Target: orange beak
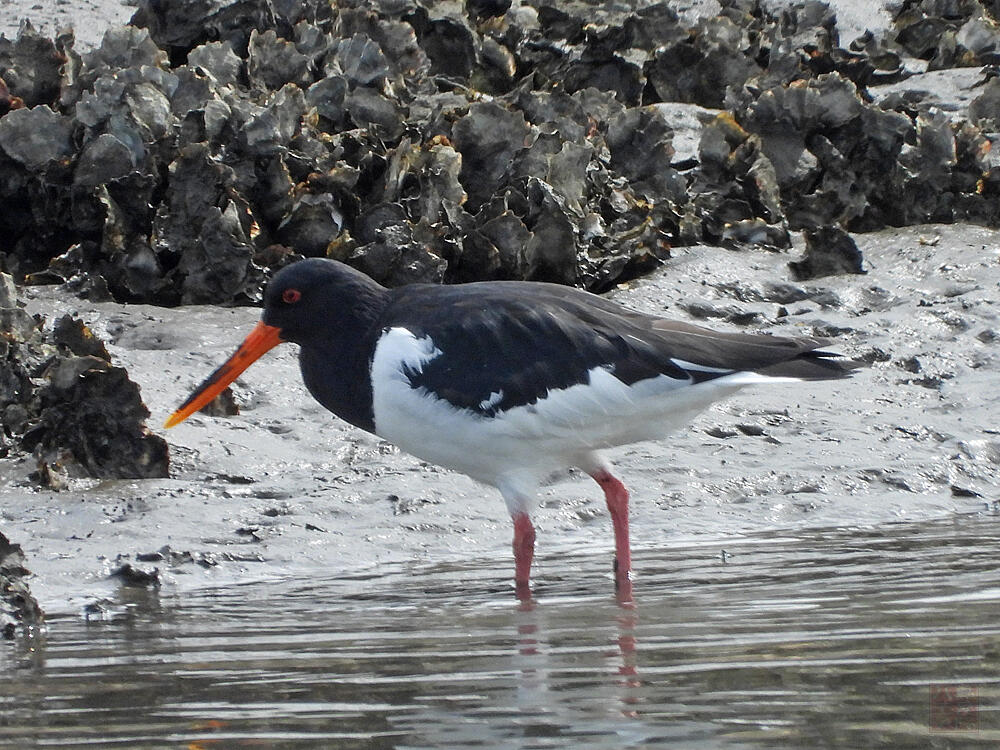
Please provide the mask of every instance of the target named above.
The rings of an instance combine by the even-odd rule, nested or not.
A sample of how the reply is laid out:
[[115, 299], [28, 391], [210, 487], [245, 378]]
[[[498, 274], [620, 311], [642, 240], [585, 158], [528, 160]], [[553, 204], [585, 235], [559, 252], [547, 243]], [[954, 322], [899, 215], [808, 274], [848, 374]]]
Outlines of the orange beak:
[[260, 321], [228, 360], [214, 371], [165, 422], [164, 427], [169, 428], [178, 424], [213, 400], [219, 394], [255, 361], [268, 351], [282, 342], [280, 328], [268, 325]]

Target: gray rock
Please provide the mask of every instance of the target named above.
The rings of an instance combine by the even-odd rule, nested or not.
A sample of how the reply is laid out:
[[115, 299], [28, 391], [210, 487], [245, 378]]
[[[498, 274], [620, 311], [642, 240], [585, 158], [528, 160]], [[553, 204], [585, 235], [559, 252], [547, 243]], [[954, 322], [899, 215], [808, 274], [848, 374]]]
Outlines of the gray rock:
[[372, 86], [379, 88], [390, 75], [391, 71], [389, 62], [379, 45], [365, 34], [358, 33], [349, 38], [340, 40], [327, 59], [326, 69], [329, 74], [340, 75], [354, 86]]
[[310, 57], [298, 51], [294, 43], [278, 38], [273, 28], [261, 33], [255, 29], [250, 32], [247, 69], [251, 83], [264, 91], [278, 90], [287, 84], [294, 84], [302, 89], [306, 88], [313, 82]]
[[462, 154], [462, 167], [460, 178], [472, 208], [476, 209], [492, 196], [502, 184], [515, 154], [524, 148], [531, 129], [521, 112], [512, 111], [492, 102], [477, 102], [470, 107], [468, 114], [454, 126], [453, 137], [456, 149]]
[[800, 260], [788, 262], [794, 279], [798, 281], [845, 273], [864, 274], [862, 255], [856, 244], [847, 232], [835, 226], [826, 226], [805, 232], [806, 252]]
[[0, 76], [9, 88], [10, 94], [21, 98], [26, 106], [31, 107], [43, 104], [53, 104], [59, 96], [60, 84], [60, 69], [65, 59], [53, 41], [38, 34], [28, 20], [23, 20], [14, 41], [0, 35]]
[[202, 69], [210, 75], [219, 86], [231, 86], [236, 84], [244, 63], [235, 53], [229, 43], [219, 42], [208, 42], [195, 48], [188, 54], [187, 63], [189, 67]]
[[133, 151], [112, 134], [104, 133], [88, 143], [80, 153], [74, 177], [75, 184], [92, 187], [124, 177], [135, 169], [137, 165]]
[[71, 138], [73, 130], [73, 122], [71, 118], [54, 112], [47, 104], [35, 107], [15, 110], [0, 119], [0, 146], [9, 156], [22, 164], [29, 170], [35, 172], [43, 170], [53, 162], [69, 157], [73, 152]]
[[336, 200], [332, 195], [325, 193], [317, 194], [305, 193], [292, 201], [290, 210], [279, 226], [277, 232], [278, 240], [307, 256], [321, 257], [325, 256], [328, 245], [336, 239], [340, 232], [344, 221], [344, 216]]

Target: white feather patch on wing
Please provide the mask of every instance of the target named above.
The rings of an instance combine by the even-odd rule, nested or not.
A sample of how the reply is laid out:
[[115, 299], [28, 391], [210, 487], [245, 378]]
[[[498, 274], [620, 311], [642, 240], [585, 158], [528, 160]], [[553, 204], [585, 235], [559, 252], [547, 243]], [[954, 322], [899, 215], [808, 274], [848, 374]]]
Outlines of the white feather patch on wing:
[[804, 382], [801, 378], [786, 376], [771, 376], [764, 374], [751, 371], [737, 371], [708, 382], [718, 384], [739, 386], [763, 384], [787, 383]]
[[371, 370], [372, 383], [396, 380], [409, 384], [403, 369], [407, 368], [421, 371], [424, 364], [443, 354], [430, 337], [419, 338], [405, 328], [397, 327], [384, 331], [377, 343]]
[[718, 373], [733, 372], [733, 368], [721, 368], [702, 365], [690, 362], [677, 358], [671, 358], [671, 362], [683, 369], [695, 372]]

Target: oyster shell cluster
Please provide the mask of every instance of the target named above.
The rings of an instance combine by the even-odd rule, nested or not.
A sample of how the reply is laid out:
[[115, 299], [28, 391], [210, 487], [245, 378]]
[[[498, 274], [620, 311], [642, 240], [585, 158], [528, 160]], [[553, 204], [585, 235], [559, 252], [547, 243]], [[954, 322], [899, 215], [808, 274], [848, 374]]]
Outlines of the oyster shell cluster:
[[[987, 146], [996, 127], [998, 90], [988, 68], [981, 93], [959, 121], [907, 95], [874, 102], [869, 87], [905, 78], [916, 70], [993, 64], [999, 37], [994, 19], [978, 3], [904, 3], [889, 34], [867, 34], [842, 46], [831, 7], [813, 0], [777, 9], [751, 0], [724, 0], [717, 15], [686, 23], [668, 3], [621, 5], [530, 2], [294, 2], [181, 0], [171, 3], [141, 2], [130, 26], [111, 29], [98, 48], [80, 55], [69, 32], [47, 40], [26, 24], [14, 40], [1, 40], [0, 192], [6, 209], [0, 221], [0, 268], [33, 282], [66, 281], [88, 295], [161, 304], [254, 302], [269, 271], [301, 255], [326, 255], [347, 261], [387, 284], [496, 278], [544, 279], [600, 290], [656, 266], [673, 245], [701, 242], [788, 247], [788, 232], [838, 225], [852, 232], [926, 221], [997, 221], [997, 171]], [[678, 155], [676, 124], [694, 104], [701, 119], [697, 148]]]
[[163, 438], [150, 432], [143, 423], [150, 414], [141, 399], [138, 386], [130, 380], [124, 368], [114, 366], [104, 344], [80, 320], [64, 314], [47, 330], [42, 319], [28, 314], [18, 299], [12, 277], [0, 272], [0, 459], [21, 450], [33, 452], [39, 466], [35, 477], [48, 486], [58, 489], [70, 476], [147, 478], [168, 475], [168, 446]]

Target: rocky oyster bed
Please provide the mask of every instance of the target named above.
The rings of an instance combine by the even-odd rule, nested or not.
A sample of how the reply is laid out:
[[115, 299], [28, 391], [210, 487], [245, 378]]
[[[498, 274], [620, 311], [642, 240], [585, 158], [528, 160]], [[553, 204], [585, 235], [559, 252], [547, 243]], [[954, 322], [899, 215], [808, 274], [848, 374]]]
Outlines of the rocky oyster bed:
[[[997, 129], [997, 83], [990, 73], [1000, 35], [988, 8], [970, 1], [944, 10], [929, 2], [903, 4], [884, 33], [840, 40], [833, 8], [812, 0], [787, 6], [725, 0], [715, 15], [684, 19], [667, 3], [597, 8], [586, 3], [306, 2], [284, 4], [198, 1], [140, 4], [130, 26], [109, 29], [99, 47], [80, 54], [68, 32], [48, 40], [27, 25], [0, 45], [5, 114], [0, 120], [0, 190], [6, 209], [0, 223], [0, 268], [32, 283], [64, 282], [94, 299], [171, 304], [254, 303], [269, 272], [300, 256], [325, 255], [347, 261], [387, 284], [496, 278], [544, 279], [601, 291], [658, 266], [672, 247], [703, 242], [787, 249], [791, 231], [836, 225], [853, 232], [932, 221], [998, 222], [997, 169], [989, 146]], [[872, 88], [907, 79], [920, 71], [985, 65], [979, 91], [960, 120], [924, 104], [918, 90], [874, 99]], [[697, 105], [696, 143], [677, 153], [677, 121]]]

